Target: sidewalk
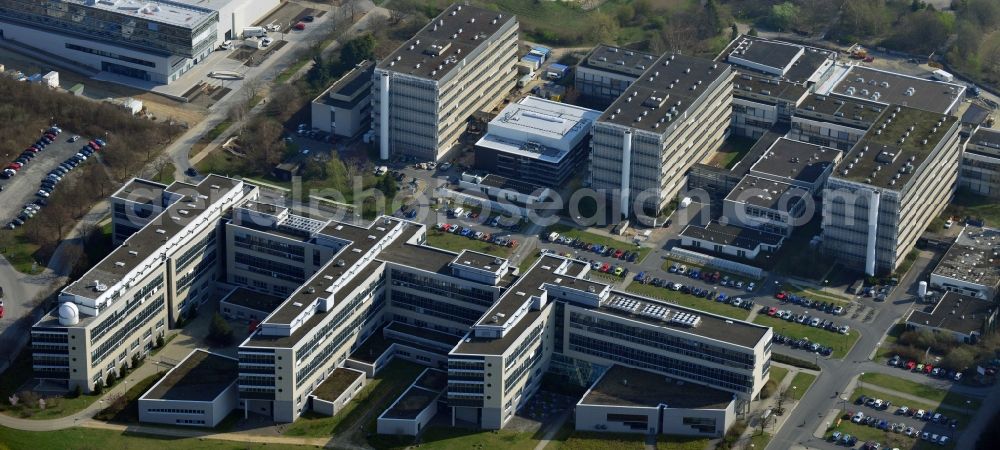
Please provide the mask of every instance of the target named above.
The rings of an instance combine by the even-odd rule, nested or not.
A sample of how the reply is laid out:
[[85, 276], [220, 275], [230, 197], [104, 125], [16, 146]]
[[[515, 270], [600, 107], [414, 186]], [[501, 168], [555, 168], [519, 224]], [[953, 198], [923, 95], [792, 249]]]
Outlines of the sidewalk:
[[147, 435], [186, 438], [213, 439], [234, 442], [248, 442], [265, 444], [300, 445], [323, 447], [327, 445], [328, 439], [322, 438], [307, 438], [276, 436], [268, 436], [237, 433], [214, 433], [210, 431], [202, 431], [194, 429], [165, 428], [140, 425], [125, 425], [108, 423], [94, 420], [88, 420], [78, 424], [83, 427], [95, 429], [101, 429]]

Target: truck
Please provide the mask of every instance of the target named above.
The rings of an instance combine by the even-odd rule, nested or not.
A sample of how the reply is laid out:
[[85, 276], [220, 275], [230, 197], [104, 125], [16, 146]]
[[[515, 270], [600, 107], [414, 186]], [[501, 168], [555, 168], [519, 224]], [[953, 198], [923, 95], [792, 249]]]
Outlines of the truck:
[[954, 76], [948, 72], [941, 69], [937, 69], [932, 73], [932, 77], [936, 80], [946, 82], [951, 82], [954, 80]]
[[263, 27], [247, 27], [242, 30], [242, 35], [244, 39], [254, 37], [263, 37], [267, 36], [267, 30]]

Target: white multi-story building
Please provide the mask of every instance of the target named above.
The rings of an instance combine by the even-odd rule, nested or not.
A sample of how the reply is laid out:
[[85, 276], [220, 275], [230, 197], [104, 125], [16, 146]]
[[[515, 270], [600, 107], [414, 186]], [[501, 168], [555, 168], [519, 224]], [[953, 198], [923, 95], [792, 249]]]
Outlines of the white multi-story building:
[[239, 38], [243, 28], [251, 24], [279, 5], [279, 0], [161, 0], [154, 2], [135, 0], [65, 0], [61, 1], [33, 0], [2, 0], [0, 4], [0, 38], [13, 44], [31, 50], [35, 49], [93, 69], [160, 84], [170, 84], [207, 57], [221, 40]]
[[630, 216], [641, 210], [654, 217], [673, 199], [682, 187], [688, 169], [705, 158], [710, 152], [720, 147], [727, 134], [731, 112], [733, 72], [728, 64], [668, 52], [656, 60], [604, 113], [593, 126], [590, 181], [593, 189], [604, 192], [621, 205], [622, 215]]
[[491, 111], [514, 88], [517, 74], [517, 45], [519, 24], [515, 16], [466, 5], [456, 4], [447, 8], [398, 49], [381, 61], [375, 69], [372, 90], [372, 129], [380, 146], [380, 158], [387, 159], [392, 155], [408, 155], [422, 160], [437, 161], [449, 154], [466, 128], [468, 119], [480, 111]]

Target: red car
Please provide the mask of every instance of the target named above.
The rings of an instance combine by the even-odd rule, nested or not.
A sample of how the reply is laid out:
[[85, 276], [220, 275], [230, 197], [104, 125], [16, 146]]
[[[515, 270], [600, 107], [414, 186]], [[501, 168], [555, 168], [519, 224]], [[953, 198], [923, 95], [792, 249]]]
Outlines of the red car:
[[3, 302], [4, 301], [0, 300], [0, 318], [3, 318], [4, 314], [4, 307]]
[[605, 273], [607, 273], [610, 268], [610, 265], [607, 263], [603, 263], [600, 268], [599, 271]]
[[23, 164], [18, 162], [13, 162], [8, 164], [7, 168], [18, 170], [23, 167]]
[[909, 360], [906, 364], [905, 367], [906, 369], [911, 371], [915, 368], [917, 363], [913, 360]]
[[41, 150], [40, 149], [33, 147], [29, 147], [25, 149], [25, 151], [29, 151], [33, 153], [37, 153]]
[[616, 250], [613, 254], [613, 257], [617, 259], [620, 259], [624, 253], [624, 251], [619, 249], [620, 250]]
[[300, 30], [300, 31], [305, 29], [305, 23], [301, 22], [298, 22], [292, 27], [296, 30]]
[[930, 374], [933, 369], [933, 366], [930, 364], [928, 364], [924, 366], [924, 370], [922, 371], [926, 374]]
[[767, 312], [768, 317], [769, 316], [773, 316], [776, 314], [777, 310], [777, 308], [775, 307], [770, 307]]
[[780, 292], [776, 294], [775, 293], [775, 298], [779, 300], [784, 300], [787, 298], [787, 294], [784, 292]]

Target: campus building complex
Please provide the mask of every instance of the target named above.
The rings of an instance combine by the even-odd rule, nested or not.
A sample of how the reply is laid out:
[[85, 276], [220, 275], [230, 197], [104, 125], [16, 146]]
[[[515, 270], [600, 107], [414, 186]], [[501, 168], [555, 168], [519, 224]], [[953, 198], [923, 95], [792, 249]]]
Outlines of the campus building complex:
[[407, 155], [422, 160], [436, 161], [445, 157], [454, 146], [467, 125], [467, 119], [477, 112], [494, 108], [515, 85], [519, 25], [516, 17], [476, 7], [457, 4], [449, 7], [399, 48], [379, 63], [374, 72], [372, 91], [372, 129], [379, 144], [381, 159], [387, 159], [392, 155]]
[[[305, 217], [295, 210], [263, 201], [256, 187], [212, 174], [196, 186], [175, 183], [162, 191], [179, 196], [128, 237], [113, 253], [60, 295], [60, 306], [31, 329], [36, 376], [90, 389], [151, 348], [153, 340], [216, 286], [231, 290], [219, 305], [226, 315], [253, 323], [253, 331], [239, 347], [234, 379], [238, 400], [232, 400], [229, 384], [215, 376], [203, 399], [184, 376], [227, 361], [202, 353], [190, 358], [143, 398], [144, 416], [168, 423], [179, 402], [189, 402], [179, 425], [209, 425], [217, 422], [221, 409], [238, 407], [288, 423], [311, 408], [327, 378], [347, 367], [372, 377], [394, 358], [405, 359], [447, 372], [447, 383], [437, 388], [416, 385], [408, 395], [422, 401], [417, 411], [407, 399], [384, 418], [388, 430], [412, 430], [433, 408], [443, 408], [453, 419], [492, 429], [501, 429], [539, 386], [543, 374], [550, 372], [587, 387], [614, 365], [639, 369], [686, 384], [693, 393], [703, 388], [725, 402], [705, 402], [714, 413], [675, 410], [678, 418], [671, 431], [716, 437], [759, 393], [769, 374], [771, 329], [613, 290], [610, 285], [589, 280], [589, 263], [546, 254], [523, 272], [503, 258], [466, 250], [456, 254], [426, 245], [426, 226], [385, 216], [363, 226]], [[138, 198], [139, 187], [156, 186], [137, 179], [116, 196]], [[704, 414], [715, 416], [717, 426], [706, 426]], [[612, 423], [624, 420], [612, 414], [601, 418]]]
[[215, 0], [203, 1], [181, 0], [151, 2], [134, 0], [68, 0], [56, 2], [41, 0], [2, 0], [0, 4], [0, 38], [28, 49], [35, 49], [96, 70], [161, 84], [173, 82], [212, 52], [220, 40], [238, 38], [244, 26], [248, 26], [279, 5], [279, 0]]
[[673, 199], [683, 185], [688, 169], [722, 144], [727, 134], [731, 110], [733, 72], [728, 64], [668, 52], [651, 63], [643, 73], [601, 116], [593, 127], [590, 180], [592, 188], [604, 191], [616, 201], [620, 201], [623, 215], [630, 216], [640, 209], [654, 217]]
[[1000, 131], [986, 128], [979, 128], [968, 140], [963, 154], [960, 172], [958, 178], [960, 187], [971, 193], [994, 198], [1000, 198]]
[[574, 87], [579, 94], [589, 101], [604, 107], [609, 105], [624, 93], [626, 89], [657, 59], [657, 55], [601, 44], [593, 49], [576, 67], [576, 72], [574, 80]]

